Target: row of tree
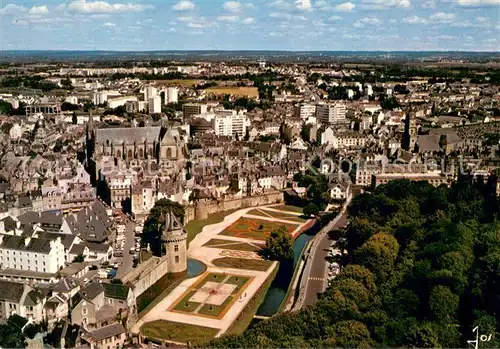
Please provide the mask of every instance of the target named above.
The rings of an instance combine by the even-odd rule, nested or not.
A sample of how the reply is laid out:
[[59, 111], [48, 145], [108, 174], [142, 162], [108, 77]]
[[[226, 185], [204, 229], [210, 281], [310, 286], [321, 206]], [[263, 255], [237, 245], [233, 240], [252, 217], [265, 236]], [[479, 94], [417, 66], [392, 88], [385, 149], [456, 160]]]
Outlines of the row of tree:
[[473, 328], [478, 326], [482, 334], [492, 335], [490, 341], [481, 343], [482, 348], [499, 346], [500, 287], [498, 283], [500, 270], [500, 230], [496, 190], [496, 179], [473, 181], [462, 178], [450, 188], [444, 186], [436, 188], [425, 182], [396, 181], [380, 186], [370, 194], [363, 194], [355, 198], [349, 210], [350, 222], [337, 243], [342, 252], [341, 260], [342, 270], [316, 304], [297, 312], [281, 314], [260, 323], [238, 336], [224, 336], [205, 345], [211, 347], [275, 347], [467, 347], [467, 340], [476, 339]]

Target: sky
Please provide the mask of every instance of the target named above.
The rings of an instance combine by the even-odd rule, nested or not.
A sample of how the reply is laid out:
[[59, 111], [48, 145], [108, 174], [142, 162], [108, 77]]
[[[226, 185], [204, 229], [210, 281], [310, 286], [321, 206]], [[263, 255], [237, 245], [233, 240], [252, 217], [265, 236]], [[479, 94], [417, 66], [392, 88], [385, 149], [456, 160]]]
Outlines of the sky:
[[311, 50], [332, 51], [446, 51], [450, 50], [471, 51], [500, 51], [500, 0], [251, 0], [232, 1], [218, 0], [106, 0], [101, 1], [85, 0], [64, 1], [59, 0], [0, 0], [0, 50], [129, 50], [136, 51], [159, 50], [282, 50], [305, 51]]

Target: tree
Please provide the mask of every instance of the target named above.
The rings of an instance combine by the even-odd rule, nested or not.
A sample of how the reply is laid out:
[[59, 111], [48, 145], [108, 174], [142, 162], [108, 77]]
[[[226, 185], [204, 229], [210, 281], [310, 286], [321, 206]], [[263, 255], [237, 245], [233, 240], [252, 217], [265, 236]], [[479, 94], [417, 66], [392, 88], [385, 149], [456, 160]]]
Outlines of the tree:
[[3, 100], [0, 100], [0, 114], [10, 115], [12, 113], [13, 109], [12, 104]]
[[459, 297], [451, 291], [447, 286], [438, 285], [433, 287], [430, 294], [429, 303], [429, 307], [435, 320], [445, 322], [450, 322], [450, 320], [454, 319], [457, 314], [459, 305]]
[[280, 261], [293, 260], [294, 255], [293, 252], [293, 243], [291, 237], [289, 233], [285, 227], [281, 226], [278, 230], [274, 231], [267, 237], [266, 242], [266, 251], [270, 259]]
[[358, 264], [364, 266], [376, 275], [377, 281], [380, 282], [387, 280], [393, 269], [395, 261], [399, 251], [399, 245], [396, 239], [391, 235], [383, 233], [378, 233], [370, 238], [368, 241], [355, 251], [355, 259]]
[[26, 346], [24, 344], [25, 338], [21, 330], [23, 326], [27, 323], [26, 319], [18, 315], [14, 314], [8, 318], [7, 323], [3, 324], [0, 324], [0, 347], [5, 348], [23, 348]]
[[349, 320], [347, 321], [341, 321], [335, 324], [331, 327], [327, 329], [327, 347], [340, 348], [366, 348], [370, 347], [370, 332], [365, 324], [361, 322], [353, 320]]
[[305, 216], [314, 216], [319, 212], [319, 208], [313, 203], [309, 203], [304, 209], [303, 211]]
[[71, 80], [68, 78], [64, 79], [62, 79], [61, 82], [62, 87], [66, 89], [72, 90], [73, 88]]
[[83, 254], [80, 254], [78, 255], [74, 258], [72, 262], [75, 263], [80, 263], [84, 262], [84, 258]]
[[61, 105], [61, 110], [64, 111], [74, 111], [79, 109], [79, 107], [78, 105], [67, 102], [63, 102]]

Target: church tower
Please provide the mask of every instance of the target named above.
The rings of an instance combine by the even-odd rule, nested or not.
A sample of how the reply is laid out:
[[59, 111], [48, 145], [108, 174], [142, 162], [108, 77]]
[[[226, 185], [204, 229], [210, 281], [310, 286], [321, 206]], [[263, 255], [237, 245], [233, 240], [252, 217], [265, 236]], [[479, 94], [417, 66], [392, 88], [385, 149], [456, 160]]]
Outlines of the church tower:
[[187, 270], [187, 232], [183, 230], [182, 225], [172, 212], [172, 210], [162, 217], [165, 221], [162, 236], [162, 240], [165, 252], [165, 257], [168, 261], [168, 273], [179, 273]]

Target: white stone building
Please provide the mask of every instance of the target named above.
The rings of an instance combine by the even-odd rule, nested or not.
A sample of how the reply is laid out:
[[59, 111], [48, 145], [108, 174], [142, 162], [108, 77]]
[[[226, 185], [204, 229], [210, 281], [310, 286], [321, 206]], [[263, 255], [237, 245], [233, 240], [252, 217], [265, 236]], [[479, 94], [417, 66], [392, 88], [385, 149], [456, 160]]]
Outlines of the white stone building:
[[56, 273], [60, 268], [64, 266], [65, 260], [65, 252], [64, 247], [59, 236], [56, 240], [53, 240], [7, 235], [0, 235], [0, 269], [13, 269], [26, 270], [34, 272], [52, 273]]

